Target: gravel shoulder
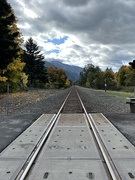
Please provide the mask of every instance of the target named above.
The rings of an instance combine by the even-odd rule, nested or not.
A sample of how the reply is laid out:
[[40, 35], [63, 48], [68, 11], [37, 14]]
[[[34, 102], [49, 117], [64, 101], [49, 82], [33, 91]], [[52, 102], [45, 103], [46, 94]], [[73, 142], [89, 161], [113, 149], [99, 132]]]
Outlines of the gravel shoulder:
[[[71, 88], [64, 90], [31, 90], [27, 92], [24, 92], [2, 96], [0, 96], [0, 135], [0, 152], [27, 128], [42, 114], [44, 113], [48, 114], [52, 114], [57, 113], [60, 107], [66, 96]], [[108, 95], [105, 93], [85, 88], [77, 87], [78, 90], [86, 108], [88, 112], [93, 113], [99, 112], [104, 114], [114, 125], [117, 128], [128, 138], [133, 145], [135, 145], [135, 114], [130, 113], [129, 105], [126, 104], [125, 100], [122, 100], [114, 96]]]

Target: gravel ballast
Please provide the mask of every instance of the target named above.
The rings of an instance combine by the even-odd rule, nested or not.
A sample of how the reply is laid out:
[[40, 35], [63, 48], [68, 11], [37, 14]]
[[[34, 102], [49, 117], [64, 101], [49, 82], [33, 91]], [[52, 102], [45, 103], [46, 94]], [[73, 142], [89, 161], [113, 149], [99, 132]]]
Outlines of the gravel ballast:
[[106, 112], [109, 113], [129, 113], [130, 111], [129, 105], [127, 103], [126, 105], [126, 100], [123, 100], [115, 96], [110, 95], [104, 92], [98, 91], [91, 89], [79, 87], [77, 87], [78, 90], [84, 104], [88, 112], [93, 113], [93, 112], [106, 113]]
[[[46, 90], [32, 91], [24, 93], [21, 100], [21, 95], [18, 95], [18, 98], [9, 97], [10, 102], [8, 109], [8, 116], [6, 110], [2, 111], [4, 106], [1, 106], [0, 123], [0, 152], [19, 135], [37, 119], [40, 115], [44, 113], [51, 114], [57, 113], [64, 100], [66, 96], [69, 92], [71, 88], [64, 90]], [[103, 92], [98, 91], [80, 87], [77, 87], [78, 90], [86, 108], [89, 113], [97, 113], [95, 112], [103, 113], [115, 126], [117, 128], [135, 145], [135, 114], [130, 113], [129, 105], [126, 104], [125, 100], [122, 100], [114, 96], [109, 95]]]
[[79, 90], [80, 95], [85, 106], [87, 111], [90, 113], [103, 113], [109, 120], [125, 137], [135, 146], [135, 113], [130, 113], [130, 108], [129, 104], [126, 104], [126, 100], [125, 99], [121, 99], [115, 96], [109, 95], [104, 92], [102, 92], [86, 88], [78, 87], [78, 92]]

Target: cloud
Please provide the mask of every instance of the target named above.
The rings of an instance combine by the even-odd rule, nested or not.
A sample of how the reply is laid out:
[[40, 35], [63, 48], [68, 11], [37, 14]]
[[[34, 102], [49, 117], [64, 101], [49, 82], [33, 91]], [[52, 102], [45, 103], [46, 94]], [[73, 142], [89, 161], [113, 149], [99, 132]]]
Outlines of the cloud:
[[74, 7], [87, 5], [90, 0], [73, 0], [75, 1], [71, 0], [62, 0], [64, 1], [61, 0], [64, 4], [72, 7], [73, 6]]
[[[18, 20], [18, 25], [23, 35], [25, 40], [30, 37], [34, 38], [45, 54], [46, 59], [55, 58], [67, 63], [83, 66], [89, 63], [99, 66], [103, 69], [107, 67], [111, 67], [116, 70], [123, 64], [127, 63], [134, 59], [135, 54], [135, 34], [134, 36], [135, 28], [135, 13], [134, 9], [135, 5], [135, 0], [129, 0], [125, 1], [121, 0], [75, 0], [33, 0], [29, 1], [23, 0], [22, 1], [16, 0], [8, 0], [14, 10], [16, 16]], [[65, 36], [66, 38], [63, 42], [62, 40]], [[59, 44], [55, 42], [59, 40]]]

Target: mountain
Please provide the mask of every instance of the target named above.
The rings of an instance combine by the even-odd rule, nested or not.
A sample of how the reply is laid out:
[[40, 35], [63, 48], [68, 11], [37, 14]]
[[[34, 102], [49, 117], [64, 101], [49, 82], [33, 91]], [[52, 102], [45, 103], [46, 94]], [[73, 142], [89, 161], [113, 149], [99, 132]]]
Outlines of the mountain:
[[82, 70], [83, 72], [83, 68], [82, 68], [78, 66], [74, 66], [62, 63], [59, 61], [52, 61], [50, 62], [46, 61], [45, 64], [46, 67], [51, 66], [58, 68], [62, 68], [65, 72], [69, 80], [73, 81], [71, 82], [77, 82], [75, 81], [79, 80], [79, 75]]

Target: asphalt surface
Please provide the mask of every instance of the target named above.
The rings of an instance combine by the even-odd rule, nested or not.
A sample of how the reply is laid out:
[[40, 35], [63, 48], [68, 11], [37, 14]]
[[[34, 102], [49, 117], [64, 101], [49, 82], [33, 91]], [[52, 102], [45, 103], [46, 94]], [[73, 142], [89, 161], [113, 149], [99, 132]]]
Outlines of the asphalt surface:
[[104, 114], [110, 121], [124, 136], [135, 146], [135, 113], [124, 113], [120, 114], [114, 113], [104, 113]]
[[23, 114], [25, 115], [12, 116], [14, 117], [10, 116], [6, 116], [1, 120], [0, 121], [0, 152], [5, 148], [26, 129], [41, 115], [38, 114]]

